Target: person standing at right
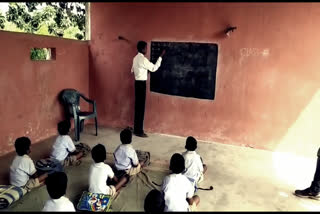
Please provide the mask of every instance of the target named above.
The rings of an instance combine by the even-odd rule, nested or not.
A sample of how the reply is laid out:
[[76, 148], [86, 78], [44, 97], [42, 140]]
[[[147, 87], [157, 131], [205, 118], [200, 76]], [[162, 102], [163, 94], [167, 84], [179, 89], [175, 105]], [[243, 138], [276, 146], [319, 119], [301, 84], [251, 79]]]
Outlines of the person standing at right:
[[297, 196], [305, 198], [309, 198], [317, 200], [320, 200], [320, 149], [319, 147], [317, 154], [317, 161], [316, 168], [313, 180], [311, 183], [310, 187], [307, 188], [303, 190], [295, 190], [294, 194]]
[[132, 66], [131, 73], [134, 73], [135, 79], [135, 107], [134, 124], [134, 128], [133, 132], [136, 136], [143, 137], [148, 137], [146, 133], [144, 132], [143, 127], [145, 109], [146, 91], [146, 83], [148, 75], [148, 71], [153, 72], [157, 71], [161, 64], [162, 57], [165, 53], [164, 49], [161, 54], [157, 60], [155, 64], [151, 63], [145, 56], [147, 52], [147, 43], [144, 41], [138, 41], [137, 46], [138, 54], [134, 57]]

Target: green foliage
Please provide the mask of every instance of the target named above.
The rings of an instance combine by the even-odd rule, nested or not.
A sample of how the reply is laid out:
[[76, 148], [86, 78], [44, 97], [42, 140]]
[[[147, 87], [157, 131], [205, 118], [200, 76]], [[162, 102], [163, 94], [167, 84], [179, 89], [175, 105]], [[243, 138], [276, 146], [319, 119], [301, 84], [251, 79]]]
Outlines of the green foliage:
[[[5, 22], [5, 26], [4, 30], [16, 32], [24, 32], [24, 31], [18, 28], [17, 27], [14, 23], [10, 22]], [[47, 35], [49, 35], [48, 33]]]
[[35, 48], [31, 49], [31, 60], [45, 60], [47, 59], [48, 51], [47, 49], [41, 48]]
[[[85, 18], [86, 14], [85, 7], [86, 2], [26, 2], [24, 3], [10, 2], [8, 11], [6, 13], [6, 17], [7, 22], [14, 23], [16, 27], [24, 31], [24, 32], [48, 35], [53, 35], [61, 37], [65, 37], [65, 34], [68, 30], [68, 34], [70, 34], [70, 28], [73, 34], [71, 38], [77, 39], [81, 40], [85, 38]], [[1, 27], [1, 13], [0, 15], [0, 29], [5, 27]], [[42, 10], [36, 9], [41, 5]], [[70, 38], [70, 35], [67, 36]]]
[[5, 27], [5, 16], [2, 15], [1, 10], [0, 13], [0, 29], [4, 29]]

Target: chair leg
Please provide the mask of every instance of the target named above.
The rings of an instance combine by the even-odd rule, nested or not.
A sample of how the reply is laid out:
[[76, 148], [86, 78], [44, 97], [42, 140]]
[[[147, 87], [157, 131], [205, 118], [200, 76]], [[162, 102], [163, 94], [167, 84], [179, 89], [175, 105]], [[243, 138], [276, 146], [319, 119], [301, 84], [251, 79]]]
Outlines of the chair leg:
[[96, 136], [98, 136], [98, 130], [97, 132], [98, 128], [97, 117], [95, 117], [95, 124], [96, 132]]
[[81, 120], [80, 125], [80, 133], [83, 132], [84, 126], [84, 120]]
[[78, 122], [77, 126], [78, 124], [77, 129], [78, 137], [77, 138], [78, 140], [77, 141], [81, 140], [80, 139], [80, 132], [81, 126], [80, 128], [81, 124], [79, 123], [81, 123], [79, 119], [78, 118]]
[[76, 117], [74, 120], [74, 127], [75, 137], [75, 141], [76, 141], [80, 140], [78, 138], [78, 120]]

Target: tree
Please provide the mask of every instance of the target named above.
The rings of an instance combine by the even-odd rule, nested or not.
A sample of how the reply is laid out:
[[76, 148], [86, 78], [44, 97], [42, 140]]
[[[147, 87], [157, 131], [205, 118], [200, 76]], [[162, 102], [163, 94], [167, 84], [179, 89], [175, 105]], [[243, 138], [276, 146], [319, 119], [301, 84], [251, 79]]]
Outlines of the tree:
[[0, 29], [4, 29], [5, 27], [5, 16], [2, 15], [1, 10], [0, 13]]
[[[81, 40], [85, 38], [85, 19], [86, 15], [85, 6], [86, 2], [27, 2], [23, 3], [11, 2], [9, 4], [9, 8], [6, 14], [6, 20], [13, 23], [20, 29], [26, 32], [30, 33], [34, 33], [40, 30], [44, 31], [43, 26], [47, 26], [47, 32], [52, 35], [63, 37], [65, 31], [71, 28], [77, 28], [78, 30], [74, 34], [74, 38]], [[0, 28], [1, 26], [1, 17], [2, 17], [0, 13]], [[37, 7], [42, 7], [42, 10], [38, 10]]]

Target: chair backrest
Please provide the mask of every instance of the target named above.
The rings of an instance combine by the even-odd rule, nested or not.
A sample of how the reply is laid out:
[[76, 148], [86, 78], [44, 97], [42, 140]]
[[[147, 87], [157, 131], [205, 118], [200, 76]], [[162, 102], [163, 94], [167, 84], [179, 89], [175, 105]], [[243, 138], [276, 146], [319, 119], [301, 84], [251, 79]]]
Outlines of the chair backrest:
[[73, 111], [72, 106], [75, 105], [76, 107], [77, 113], [79, 110], [79, 104], [80, 96], [78, 91], [74, 89], [64, 89], [61, 93], [60, 98], [64, 105], [65, 105], [66, 111], [68, 111], [68, 114], [73, 115]]
[[62, 98], [64, 102], [64, 103], [69, 104], [79, 105], [79, 102], [80, 96], [78, 91], [74, 89], [64, 89], [62, 92]]

